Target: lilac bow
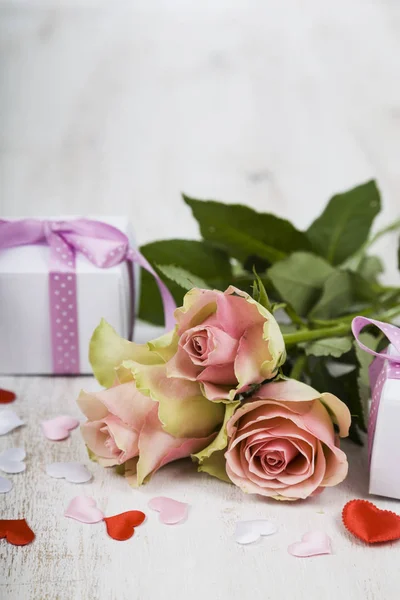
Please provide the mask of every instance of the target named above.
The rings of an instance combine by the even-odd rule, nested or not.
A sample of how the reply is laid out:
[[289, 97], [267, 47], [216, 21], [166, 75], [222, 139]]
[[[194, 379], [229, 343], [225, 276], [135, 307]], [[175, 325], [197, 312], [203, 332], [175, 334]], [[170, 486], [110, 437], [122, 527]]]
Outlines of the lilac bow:
[[49, 284], [53, 366], [54, 373], [79, 373], [78, 327], [77, 315], [75, 259], [76, 252], [82, 252], [90, 262], [100, 268], [109, 268], [125, 261], [136, 263], [152, 274], [158, 285], [163, 302], [166, 328], [170, 331], [175, 325], [173, 314], [175, 303], [170, 292], [146, 259], [138, 250], [130, 247], [128, 237], [115, 227], [99, 221], [84, 219], [60, 221], [50, 220], [25, 219], [16, 221], [0, 220], [0, 250], [23, 245], [47, 244], [50, 249], [50, 271]]

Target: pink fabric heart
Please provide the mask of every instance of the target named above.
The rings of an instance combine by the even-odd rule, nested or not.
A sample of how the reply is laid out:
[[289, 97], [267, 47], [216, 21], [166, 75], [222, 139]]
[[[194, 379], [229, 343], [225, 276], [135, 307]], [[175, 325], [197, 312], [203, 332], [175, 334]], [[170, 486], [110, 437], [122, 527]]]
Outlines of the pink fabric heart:
[[183, 503], [167, 497], [156, 497], [149, 501], [148, 505], [152, 509], [159, 512], [160, 514], [159, 520], [165, 524], [176, 524], [182, 522], [187, 518], [189, 505], [187, 503]]
[[331, 540], [325, 532], [319, 531], [313, 531], [304, 534], [301, 541], [291, 544], [288, 548], [288, 552], [292, 555], [298, 557], [308, 557], [327, 554], [331, 554]]
[[77, 496], [71, 500], [64, 514], [65, 517], [74, 519], [83, 523], [91, 524], [99, 522], [104, 519], [104, 513], [97, 507], [96, 502], [93, 498], [85, 496]]
[[79, 426], [79, 422], [77, 419], [67, 416], [59, 416], [52, 419], [44, 421], [41, 424], [44, 435], [51, 441], [58, 441], [63, 440], [69, 437], [69, 432]]

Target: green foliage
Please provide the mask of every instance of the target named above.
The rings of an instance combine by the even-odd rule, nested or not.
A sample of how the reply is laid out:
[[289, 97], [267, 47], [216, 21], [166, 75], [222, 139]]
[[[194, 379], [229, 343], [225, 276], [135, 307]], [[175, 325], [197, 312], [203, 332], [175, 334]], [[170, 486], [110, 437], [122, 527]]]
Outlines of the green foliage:
[[[334, 196], [305, 233], [286, 220], [272, 214], [258, 212], [246, 206], [199, 200], [183, 196], [199, 225], [203, 241], [175, 240], [158, 241], [144, 246], [140, 249], [169, 287], [179, 306], [187, 290], [194, 286], [224, 290], [231, 284], [253, 295], [256, 300], [285, 320], [280, 325], [286, 341], [288, 358], [283, 371], [311, 384], [321, 391], [330, 391], [346, 402], [353, 416], [351, 438], [358, 443], [363, 442], [359, 430], [365, 430], [366, 403], [369, 395], [368, 368], [369, 356], [352, 343], [351, 320], [359, 313], [391, 322], [400, 313], [400, 287], [384, 287], [378, 280], [385, 268], [380, 258], [369, 253], [370, 246], [382, 236], [400, 229], [399, 219], [371, 236], [371, 228], [381, 206], [379, 190], [373, 180]], [[157, 287], [151, 275], [142, 271], [140, 318], [158, 324], [163, 324], [162, 307]], [[364, 334], [370, 347], [382, 348], [383, 340], [370, 334]], [[332, 364], [338, 368], [339, 375], [333, 375]], [[400, 244], [397, 255], [400, 270]]]
[[375, 181], [370, 181], [345, 192], [334, 196], [329, 202], [322, 214], [312, 223], [307, 232], [308, 237], [317, 253], [326, 258], [332, 265], [340, 265], [357, 251], [367, 240], [373, 220], [380, 210], [380, 196]]
[[206, 289], [210, 289], [208, 285], [204, 280], [180, 267], [173, 265], [156, 265], [158, 270], [166, 277], [171, 281], [174, 282], [178, 285], [184, 290], [188, 291], [195, 287]]
[[247, 206], [237, 205], [228, 205], [218, 202], [197, 200], [184, 195], [183, 199], [192, 210], [193, 214], [200, 226], [201, 233], [204, 239], [214, 242], [228, 250], [231, 255], [244, 262], [250, 254], [274, 263], [295, 251], [302, 250], [311, 250], [311, 245], [306, 235], [298, 230], [288, 221], [271, 214], [257, 212]]
[[268, 297], [265, 287], [261, 279], [257, 273], [254, 268], [255, 279], [253, 285], [253, 297], [257, 302], [263, 306], [268, 310], [271, 310], [271, 304]]
[[320, 356], [327, 356], [338, 357], [350, 351], [352, 347], [352, 342], [350, 338], [346, 337], [333, 337], [329, 338], [316, 340], [305, 345], [305, 351], [307, 355]]
[[328, 277], [334, 273], [334, 268], [322, 258], [310, 253], [296, 252], [289, 257], [273, 265], [268, 271], [268, 275], [278, 293], [283, 300], [290, 303], [296, 311], [298, 313], [303, 316], [309, 312], [320, 296], [324, 283]]

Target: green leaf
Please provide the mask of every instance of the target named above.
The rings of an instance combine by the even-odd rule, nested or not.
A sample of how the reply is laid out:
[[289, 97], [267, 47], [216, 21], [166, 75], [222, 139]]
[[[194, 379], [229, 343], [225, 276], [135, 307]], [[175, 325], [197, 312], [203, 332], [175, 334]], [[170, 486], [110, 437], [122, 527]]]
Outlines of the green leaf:
[[361, 260], [358, 266], [357, 271], [363, 278], [369, 280], [376, 281], [379, 275], [384, 272], [384, 266], [382, 260], [377, 256], [369, 256], [365, 255]]
[[333, 338], [320, 339], [305, 345], [305, 351], [307, 355], [322, 356], [329, 356], [338, 357], [350, 351], [352, 347], [352, 342], [350, 338], [346, 337], [331, 337]]
[[172, 281], [179, 285], [183, 289], [188, 291], [195, 287], [206, 289], [209, 289], [209, 287], [205, 281], [199, 277], [195, 275], [180, 267], [173, 265], [156, 265], [158, 270], [165, 276]]
[[332, 198], [323, 212], [312, 224], [308, 229], [307, 234], [315, 250], [332, 264], [337, 265], [342, 263], [356, 252], [364, 244], [368, 237], [373, 220], [380, 211], [381, 206], [380, 199], [380, 194], [375, 182], [373, 180], [340, 194], [336, 195]]
[[382, 287], [377, 283], [371, 280], [366, 279], [358, 273], [352, 271], [351, 276], [353, 292], [353, 303], [377, 303], [379, 296], [382, 291]]
[[303, 316], [307, 314], [318, 299], [324, 284], [328, 277], [335, 272], [334, 268], [323, 259], [313, 254], [308, 253], [298, 252], [272, 266], [268, 271], [268, 275], [274, 286], [280, 294], [283, 300], [291, 304], [297, 313]]
[[260, 304], [265, 308], [270, 311], [271, 309], [271, 304], [268, 297], [265, 287], [261, 279], [254, 268], [254, 274], [255, 278], [253, 285], [253, 298]]
[[294, 251], [311, 249], [311, 245], [306, 235], [298, 230], [288, 221], [267, 213], [259, 213], [248, 207], [236, 204], [230, 205], [217, 202], [196, 200], [183, 194], [183, 199], [191, 209], [200, 226], [201, 233], [204, 239], [215, 242], [228, 249], [233, 256], [243, 262], [251, 255], [264, 259], [270, 263], [275, 263]]
[[332, 273], [326, 280], [323, 285], [322, 295], [317, 303], [313, 308], [310, 314], [310, 318], [315, 319], [330, 319], [346, 312], [346, 308], [351, 304], [353, 296], [353, 289], [351, 275], [349, 272], [339, 270]]
[[335, 395], [344, 402], [348, 407], [352, 416], [352, 425], [350, 429], [349, 437], [355, 442], [362, 445], [363, 443], [358, 431], [358, 427], [365, 431], [364, 413], [362, 403], [358, 392], [357, 379], [358, 370], [357, 368], [339, 377], [334, 377], [329, 371], [326, 364], [326, 358], [321, 358], [317, 359], [313, 359], [313, 366], [309, 362], [311, 386], [320, 391], [321, 393], [327, 391]]
[[[226, 289], [226, 282], [232, 283], [232, 271], [229, 258], [226, 253], [207, 242], [171, 239], [171, 240], [154, 242], [141, 247], [141, 251], [154, 267], [157, 264], [165, 265], [172, 264], [185, 270], [204, 281], [211, 287], [218, 289]], [[141, 269], [141, 290], [139, 316], [142, 319], [162, 326], [164, 322], [162, 304], [159, 291], [153, 277], [146, 271]], [[158, 271], [161, 276], [167, 284], [178, 306], [181, 305], [185, 290], [176, 283], [168, 279]]]
[[285, 310], [287, 307], [287, 303], [281, 302], [271, 303], [270, 311], [272, 312], [272, 314], [280, 310]]

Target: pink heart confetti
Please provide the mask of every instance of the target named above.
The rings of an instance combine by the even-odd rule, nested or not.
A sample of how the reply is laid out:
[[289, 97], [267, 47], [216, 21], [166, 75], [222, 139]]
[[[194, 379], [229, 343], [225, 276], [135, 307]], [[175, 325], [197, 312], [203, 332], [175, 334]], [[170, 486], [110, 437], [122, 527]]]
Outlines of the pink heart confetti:
[[24, 423], [13, 410], [4, 410], [0, 412], [0, 436], [8, 433], [20, 426], [24, 424]]
[[177, 524], [187, 519], [189, 506], [187, 503], [183, 503], [167, 497], [156, 497], [149, 501], [148, 506], [152, 509], [159, 512], [160, 514], [159, 520], [165, 524]]
[[277, 532], [277, 528], [274, 524], [267, 520], [251, 520], [247, 521], [240, 521], [236, 523], [235, 536], [235, 541], [240, 544], [249, 544], [258, 541], [261, 536], [268, 536]]
[[51, 441], [58, 441], [63, 440], [69, 437], [69, 432], [79, 426], [79, 422], [77, 419], [67, 416], [59, 416], [52, 419], [44, 421], [41, 424], [44, 435]]
[[65, 478], [68, 482], [75, 483], [85, 483], [89, 481], [92, 477], [92, 475], [86, 467], [80, 463], [76, 462], [59, 462], [46, 465], [46, 473], [50, 476], [57, 479]]
[[0, 494], [5, 493], [7, 493], [12, 489], [13, 485], [11, 481], [6, 478], [0, 476]]
[[77, 496], [71, 500], [64, 514], [65, 517], [74, 519], [83, 523], [92, 524], [104, 520], [104, 514], [97, 506], [96, 502], [93, 498], [86, 496]]
[[23, 461], [26, 456], [25, 450], [22, 448], [11, 448], [6, 450], [0, 454], [0, 470], [4, 472], [14, 474], [19, 473], [25, 471], [26, 467], [25, 463]]
[[313, 531], [304, 534], [300, 542], [295, 542], [288, 547], [288, 552], [292, 555], [298, 557], [308, 557], [320, 555], [331, 554], [331, 540], [325, 532], [319, 531]]

